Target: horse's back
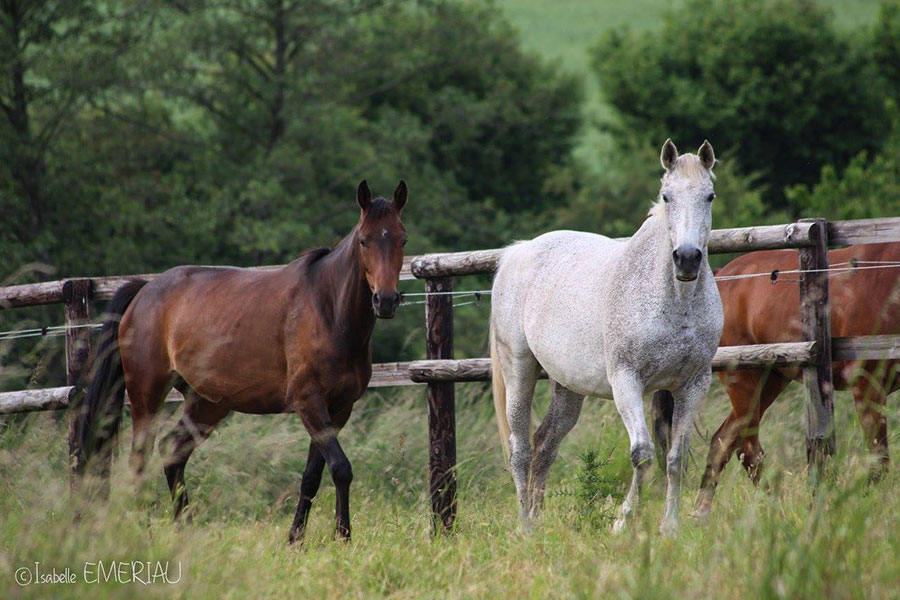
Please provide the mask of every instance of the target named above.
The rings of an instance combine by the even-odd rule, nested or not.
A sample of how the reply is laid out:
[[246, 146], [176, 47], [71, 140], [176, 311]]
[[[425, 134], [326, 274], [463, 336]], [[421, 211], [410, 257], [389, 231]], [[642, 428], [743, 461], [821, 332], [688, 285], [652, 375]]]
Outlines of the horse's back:
[[123, 317], [120, 333], [124, 360], [134, 363], [137, 368], [150, 364], [179, 373], [199, 394], [213, 401], [243, 397], [257, 403], [261, 401], [279, 401], [284, 398], [285, 363], [284, 336], [287, 301], [294, 286], [282, 269], [265, 270], [228, 267], [183, 266], [168, 270], [145, 286]]

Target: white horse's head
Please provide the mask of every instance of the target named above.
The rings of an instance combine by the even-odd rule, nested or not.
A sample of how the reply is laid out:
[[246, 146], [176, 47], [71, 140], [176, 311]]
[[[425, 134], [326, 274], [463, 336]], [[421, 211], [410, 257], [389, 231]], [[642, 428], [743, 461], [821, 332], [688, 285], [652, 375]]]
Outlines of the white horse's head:
[[669, 138], [663, 146], [660, 159], [665, 172], [661, 182], [659, 201], [653, 211], [654, 214], [661, 214], [665, 217], [673, 251], [672, 255], [676, 277], [680, 282], [692, 281], [697, 278], [703, 259], [711, 227], [712, 213], [712, 203], [715, 197], [712, 169], [716, 161], [712, 146], [705, 140], [696, 154], [679, 155], [674, 143]]

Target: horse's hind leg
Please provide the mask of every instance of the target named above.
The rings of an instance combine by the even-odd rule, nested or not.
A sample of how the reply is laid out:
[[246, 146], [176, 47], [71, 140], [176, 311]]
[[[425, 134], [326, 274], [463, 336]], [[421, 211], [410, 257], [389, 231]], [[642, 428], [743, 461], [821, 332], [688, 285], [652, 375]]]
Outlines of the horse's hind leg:
[[219, 404], [210, 402], [199, 396], [188, 385], [183, 384], [177, 386], [185, 397], [184, 412], [175, 427], [165, 437], [162, 444], [168, 454], [164, 460], [164, 471], [174, 504], [174, 521], [179, 520], [188, 504], [188, 498], [185, 486], [184, 473], [187, 461], [197, 446], [207, 439], [217, 424], [231, 411]]
[[872, 381], [862, 376], [853, 385], [852, 392], [868, 450], [873, 460], [870, 467], [869, 479], [874, 482], [880, 480], [886, 472], [889, 465], [889, 453], [887, 435], [887, 420], [884, 410], [886, 402], [886, 390], [880, 386], [880, 381]]
[[550, 468], [556, 457], [562, 440], [574, 426], [578, 419], [582, 408], [584, 397], [573, 392], [553, 380], [552, 385], [552, 399], [546, 415], [534, 436], [534, 444], [535, 452], [531, 462], [530, 481], [530, 519], [538, 518], [542, 506], [547, 478]]
[[674, 401], [671, 437], [671, 446], [666, 457], [667, 490], [665, 512], [661, 527], [664, 532], [673, 532], [677, 524], [682, 478], [685, 473], [689, 442], [692, 427], [700, 406], [709, 389], [711, 376], [708, 370], [673, 394]]
[[695, 516], [702, 518], [708, 516], [719, 479], [728, 461], [737, 450], [741, 447], [741, 461], [753, 481], [757, 483], [761, 474], [764, 453], [759, 440], [758, 431], [763, 413], [791, 381], [777, 372], [748, 371], [729, 373], [723, 378], [733, 409], [711, 439], [706, 468], [701, 481], [701, 486], [696, 503]]
[[530, 527], [529, 515], [530, 511], [529, 474], [532, 452], [531, 439], [531, 410], [535, 385], [537, 380], [539, 365], [530, 350], [525, 350], [517, 355], [505, 346], [498, 343], [498, 354], [506, 387], [506, 409], [510, 432], [510, 468], [516, 488], [520, 520], [526, 529]]
[[144, 369], [135, 374], [129, 373], [127, 377], [127, 388], [131, 409], [133, 435], [130, 459], [130, 464], [134, 472], [140, 476], [143, 472], [148, 458], [152, 452], [158, 427], [157, 416], [162, 405], [170, 385], [170, 374], [160, 368], [155, 374], [149, 369]]
[[610, 376], [615, 404], [629, 435], [630, 443], [631, 460], [633, 467], [633, 479], [628, 493], [621, 507], [617, 518], [613, 525], [613, 532], [620, 532], [624, 530], [631, 515], [639, 502], [643, 481], [652, 464], [654, 451], [645, 419], [642, 399], [643, 385], [634, 374], [626, 371], [619, 371]]

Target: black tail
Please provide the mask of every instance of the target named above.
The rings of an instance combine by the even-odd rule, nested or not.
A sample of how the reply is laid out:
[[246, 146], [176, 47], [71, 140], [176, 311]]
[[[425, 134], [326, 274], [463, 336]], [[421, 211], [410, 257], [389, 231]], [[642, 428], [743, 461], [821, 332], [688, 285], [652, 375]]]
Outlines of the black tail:
[[118, 289], [106, 308], [107, 320], [103, 323], [98, 350], [95, 354], [93, 376], [80, 406], [77, 435], [80, 451], [75, 454], [75, 471], [82, 475], [90, 461], [101, 463], [102, 476], [108, 475], [109, 461], [95, 461], [98, 456], [111, 456], [112, 442], [116, 437], [124, 403], [124, 375], [118, 343], [119, 323], [127, 308], [147, 281], [137, 279], [128, 282]]
[[671, 446], [671, 433], [674, 409], [674, 397], [669, 391], [660, 390], [653, 393], [651, 404], [652, 433], [656, 452], [657, 463], [662, 472], [666, 474], [668, 452]]

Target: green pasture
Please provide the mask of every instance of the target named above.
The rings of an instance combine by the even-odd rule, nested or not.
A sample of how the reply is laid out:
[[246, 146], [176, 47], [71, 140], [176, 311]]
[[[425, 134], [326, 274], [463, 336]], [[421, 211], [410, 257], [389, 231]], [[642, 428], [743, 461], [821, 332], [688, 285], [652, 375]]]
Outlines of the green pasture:
[[[268, 598], [291, 597], [496, 598], [500, 597], [731, 598], [885, 598], [898, 596], [900, 542], [896, 468], [878, 485], [868, 487], [862, 441], [849, 395], [837, 395], [838, 451], [834, 482], [813, 493], [805, 473], [801, 387], [794, 385], [766, 416], [761, 439], [769, 457], [764, 486], [754, 489], [735, 460], [727, 468], [709, 523], [702, 525], [688, 515], [710, 436], [728, 410], [724, 392], [715, 385], [698, 424], [685, 491], [683, 521], [675, 538], [663, 538], [657, 531], [665, 485], [659, 476], [645, 489], [643, 509], [629, 532], [618, 536], [609, 531], [612, 516], [625, 491], [630, 472], [627, 436], [611, 402], [587, 401], [582, 418], [564, 445], [551, 477], [543, 523], [529, 536], [517, 530], [513, 484], [505, 471], [487, 390], [477, 383], [458, 386], [459, 515], [455, 532], [432, 539], [427, 511], [427, 418], [422, 387], [391, 394], [367, 393], [341, 438], [356, 472], [351, 497], [353, 540], [348, 544], [332, 540], [334, 489], [327, 477], [312, 513], [307, 540], [301, 548], [285, 544], [309, 439], [296, 416], [232, 416], [193, 457], [186, 476], [195, 512], [194, 523], [179, 530], [172, 525], [168, 495], [158, 463], [144, 482], [135, 482], [127, 472], [128, 430], [123, 435], [109, 508], [86, 507], [82, 521], [75, 521], [68, 491], [64, 421], [51, 414], [36, 414], [12, 421], [0, 447], [0, 593], [5, 598]], [[39, 562], [44, 570], [69, 568], [80, 576], [85, 564], [103, 560], [180, 562], [184, 575], [178, 584], [69, 584], [18, 586], [11, 578], [16, 569]], [[897, 424], [897, 407], [890, 406], [891, 424]], [[897, 447], [896, 426], [889, 441]], [[584, 455], [595, 454], [589, 468]]]

